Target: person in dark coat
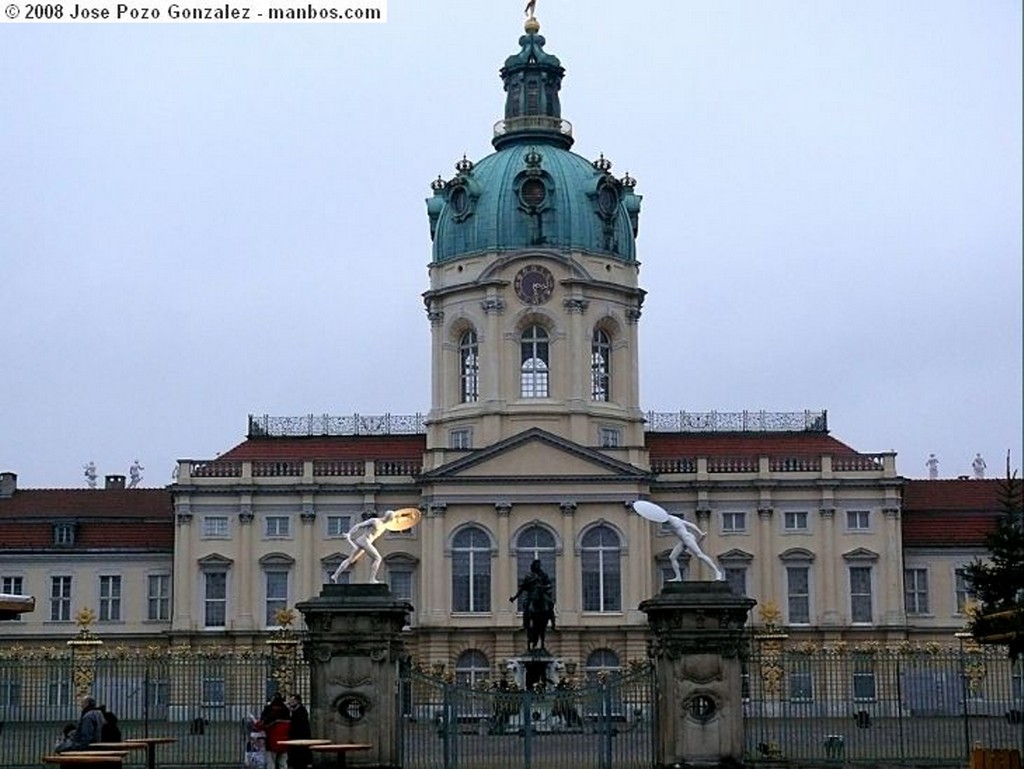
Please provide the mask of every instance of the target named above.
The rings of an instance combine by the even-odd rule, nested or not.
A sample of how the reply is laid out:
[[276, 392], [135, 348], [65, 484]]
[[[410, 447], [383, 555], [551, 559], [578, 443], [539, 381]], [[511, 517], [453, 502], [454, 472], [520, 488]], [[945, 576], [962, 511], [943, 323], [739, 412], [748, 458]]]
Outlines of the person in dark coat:
[[103, 714], [98, 708], [95, 699], [90, 696], [84, 696], [81, 701], [81, 715], [76, 726], [55, 749], [56, 754], [71, 750], [87, 750], [91, 744], [102, 740], [102, 731], [105, 721]]
[[280, 769], [280, 757], [286, 748], [279, 743], [289, 738], [290, 713], [281, 694], [276, 692], [263, 710], [260, 718], [266, 737], [267, 750], [274, 755], [274, 769]]
[[[308, 739], [312, 737], [311, 725], [308, 711], [297, 694], [292, 694], [285, 700], [290, 712], [290, 718], [289, 739]], [[288, 768], [293, 769], [308, 769], [312, 764], [312, 751], [307, 747], [293, 747], [288, 750]]]

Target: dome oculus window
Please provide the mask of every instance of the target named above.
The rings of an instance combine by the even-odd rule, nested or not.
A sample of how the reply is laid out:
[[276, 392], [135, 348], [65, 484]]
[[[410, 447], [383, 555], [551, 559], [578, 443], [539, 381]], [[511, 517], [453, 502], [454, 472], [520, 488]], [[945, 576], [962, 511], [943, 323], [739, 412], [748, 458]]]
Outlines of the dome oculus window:
[[527, 178], [521, 186], [519, 194], [522, 202], [525, 206], [532, 208], [536, 208], [540, 206], [544, 203], [547, 192], [546, 186], [542, 180], [538, 178]]
[[602, 214], [609, 217], [615, 214], [617, 208], [619, 203], [619, 196], [618, 191], [612, 184], [604, 184], [598, 190], [598, 208]]
[[449, 195], [449, 200], [452, 210], [456, 217], [461, 217], [466, 215], [469, 210], [469, 196], [465, 186], [459, 185], [452, 188]]

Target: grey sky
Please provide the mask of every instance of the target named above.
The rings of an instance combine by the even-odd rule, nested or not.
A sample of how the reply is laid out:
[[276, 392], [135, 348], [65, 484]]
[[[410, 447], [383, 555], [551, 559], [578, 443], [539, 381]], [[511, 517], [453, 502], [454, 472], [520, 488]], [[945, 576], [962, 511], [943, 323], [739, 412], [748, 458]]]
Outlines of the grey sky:
[[[430, 242], [423, 200], [438, 172], [449, 178], [458, 157], [482, 158], [504, 103], [497, 71], [523, 31], [521, 0], [391, 0], [386, 25], [0, 25], [0, 470], [17, 471], [22, 487], [83, 486], [81, 465], [92, 459], [103, 473], [125, 473], [136, 456], [146, 468], [144, 485], [167, 484], [176, 458], [211, 458], [244, 438], [246, 413], [413, 413], [429, 409], [429, 327], [419, 295], [426, 289]], [[997, 476], [1008, 448], [1020, 467], [1022, 407], [1022, 20], [1019, 0], [787, 2], [540, 0], [537, 11], [548, 46], [567, 68], [561, 103], [585, 158], [603, 154], [639, 180], [641, 285], [649, 291], [641, 323], [641, 405], [650, 410], [828, 409], [832, 434], [863, 452], [896, 450], [901, 473], [922, 478], [929, 451], [938, 454], [942, 476], [966, 474], [977, 451]]]

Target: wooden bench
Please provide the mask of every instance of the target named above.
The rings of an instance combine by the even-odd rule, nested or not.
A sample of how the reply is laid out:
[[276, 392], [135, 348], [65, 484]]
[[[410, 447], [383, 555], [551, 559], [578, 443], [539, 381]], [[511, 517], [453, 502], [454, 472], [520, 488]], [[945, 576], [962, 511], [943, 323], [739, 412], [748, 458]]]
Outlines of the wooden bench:
[[43, 756], [43, 762], [49, 764], [55, 764], [60, 767], [88, 766], [92, 769], [122, 769], [124, 760], [128, 755], [128, 751], [71, 751]]

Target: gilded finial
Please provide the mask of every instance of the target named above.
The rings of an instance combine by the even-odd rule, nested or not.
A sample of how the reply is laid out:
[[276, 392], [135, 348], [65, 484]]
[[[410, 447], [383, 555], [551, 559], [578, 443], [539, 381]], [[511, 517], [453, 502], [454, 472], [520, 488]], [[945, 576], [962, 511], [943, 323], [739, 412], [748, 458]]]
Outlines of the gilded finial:
[[535, 34], [539, 32], [540, 26], [535, 16], [536, 0], [528, 0], [523, 12], [527, 17], [524, 25], [524, 29], [527, 34]]

